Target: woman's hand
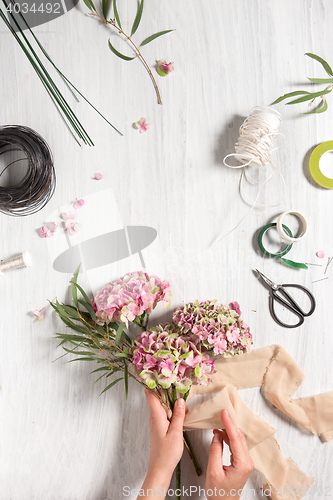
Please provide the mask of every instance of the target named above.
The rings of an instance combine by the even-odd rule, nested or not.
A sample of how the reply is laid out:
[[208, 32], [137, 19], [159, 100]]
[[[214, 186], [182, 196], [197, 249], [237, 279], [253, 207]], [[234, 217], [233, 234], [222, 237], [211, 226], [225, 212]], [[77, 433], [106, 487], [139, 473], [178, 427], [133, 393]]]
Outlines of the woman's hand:
[[[253, 462], [250, 456], [244, 434], [241, 430], [236, 428], [231, 420], [227, 410], [222, 410], [221, 417], [225, 430], [214, 430], [214, 435], [210, 449], [206, 478], [206, 495], [208, 490], [212, 490], [214, 494], [208, 498], [218, 500], [224, 500], [228, 496], [234, 500], [238, 500], [241, 496], [241, 492], [253, 469]], [[223, 466], [222, 460], [223, 446], [223, 441], [229, 446], [231, 454], [231, 466]]]
[[[171, 480], [172, 474], [182, 455], [184, 446], [183, 441], [183, 423], [187, 409], [183, 398], [176, 401], [172, 416], [171, 423], [167, 418], [166, 413], [160, 402], [150, 391], [146, 390], [145, 393], [150, 412], [150, 430], [151, 446], [149, 466], [146, 478], [142, 486], [144, 494], [137, 498], [155, 498], [158, 491], [160, 500], [164, 499], [163, 492], [167, 491]], [[155, 494], [147, 493], [150, 489]]]

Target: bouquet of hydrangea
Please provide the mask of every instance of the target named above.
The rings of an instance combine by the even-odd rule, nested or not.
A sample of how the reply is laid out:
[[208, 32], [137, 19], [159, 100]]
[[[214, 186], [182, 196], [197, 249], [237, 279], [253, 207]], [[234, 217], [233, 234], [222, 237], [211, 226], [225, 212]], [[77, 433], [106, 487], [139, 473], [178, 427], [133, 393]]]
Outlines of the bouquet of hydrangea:
[[[253, 341], [248, 326], [242, 321], [238, 302], [233, 302], [227, 306], [211, 301], [190, 303], [178, 308], [174, 313], [172, 322], [148, 328], [149, 316], [158, 303], [164, 308], [169, 308], [172, 297], [171, 289], [168, 282], [142, 272], [131, 272], [119, 280], [110, 283], [91, 300], [77, 282], [78, 272], [76, 272], [72, 281], [72, 291], [73, 305], [61, 304], [57, 301], [51, 304], [61, 319], [74, 333], [60, 333], [56, 335], [65, 351], [78, 356], [77, 360], [95, 360], [99, 366], [91, 372], [102, 372], [97, 379], [112, 377], [117, 371], [124, 374], [114, 379], [104, 388], [103, 393], [124, 379], [125, 395], [127, 400], [129, 378], [133, 378], [152, 392], [168, 410], [172, 411], [177, 398], [182, 397], [186, 400], [192, 385], [202, 384], [207, 385], [211, 380], [210, 376], [215, 372], [214, 361], [210, 354], [228, 356], [241, 354], [250, 350]], [[184, 442], [199, 476], [201, 471], [185, 431]], [[142, 333], [135, 338], [131, 338], [129, 323], [133, 323], [140, 327]], [[67, 341], [72, 345], [71, 349], [64, 346]], [[180, 470], [178, 465], [177, 478], [179, 482]]]

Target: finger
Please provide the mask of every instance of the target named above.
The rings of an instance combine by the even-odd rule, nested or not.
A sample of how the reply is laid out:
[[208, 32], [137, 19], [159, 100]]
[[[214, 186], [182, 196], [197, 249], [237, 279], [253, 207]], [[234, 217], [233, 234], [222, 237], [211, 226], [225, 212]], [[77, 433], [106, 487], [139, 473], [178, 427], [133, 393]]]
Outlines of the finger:
[[170, 425], [168, 433], [181, 432], [182, 434], [183, 430], [183, 425], [185, 417], [185, 411], [186, 407], [185, 402], [183, 398], [180, 398], [176, 400], [173, 411]]
[[225, 431], [228, 437], [230, 450], [233, 456], [233, 465], [236, 469], [238, 465], [243, 464], [246, 459], [248, 452], [245, 440], [242, 439], [242, 431], [236, 428], [231, 419], [228, 412], [224, 409], [221, 413], [222, 422], [225, 428]]
[[217, 473], [224, 473], [222, 464], [223, 446], [223, 442], [222, 435], [221, 431], [214, 429], [214, 434], [210, 448], [209, 453], [209, 457], [207, 469], [207, 473], [214, 473], [214, 475]]
[[145, 394], [149, 408], [150, 412], [150, 417], [153, 423], [157, 421], [159, 422], [163, 421], [163, 422], [167, 420], [166, 413], [160, 402], [156, 396], [150, 391], [146, 389]]

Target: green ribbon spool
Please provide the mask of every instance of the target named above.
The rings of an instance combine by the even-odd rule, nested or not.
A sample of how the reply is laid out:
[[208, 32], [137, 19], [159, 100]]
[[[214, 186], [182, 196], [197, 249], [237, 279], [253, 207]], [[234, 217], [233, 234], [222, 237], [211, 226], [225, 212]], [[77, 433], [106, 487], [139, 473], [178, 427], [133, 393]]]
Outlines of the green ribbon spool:
[[315, 182], [321, 186], [329, 189], [333, 189], [333, 179], [327, 177], [322, 173], [320, 169], [319, 164], [320, 159], [324, 153], [328, 152], [333, 150], [333, 140], [327, 141], [317, 146], [312, 153], [309, 160], [309, 170], [312, 177]]
[[[259, 247], [263, 254], [273, 258], [278, 258], [288, 265], [295, 268], [308, 269], [308, 268], [305, 264], [292, 261], [292, 260], [281, 258], [291, 250], [293, 243], [289, 244], [285, 249], [280, 252], [275, 254], [268, 252], [265, 248], [263, 244], [263, 238], [265, 234], [270, 228], [275, 227], [276, 229], [277, 223], [270, 223], [263, 227], [259, 233], [258, 238], [258, 243]], [[282, 224], [282, 227], [292, 239], [293, 235], [291, 231], [286, 225]]]

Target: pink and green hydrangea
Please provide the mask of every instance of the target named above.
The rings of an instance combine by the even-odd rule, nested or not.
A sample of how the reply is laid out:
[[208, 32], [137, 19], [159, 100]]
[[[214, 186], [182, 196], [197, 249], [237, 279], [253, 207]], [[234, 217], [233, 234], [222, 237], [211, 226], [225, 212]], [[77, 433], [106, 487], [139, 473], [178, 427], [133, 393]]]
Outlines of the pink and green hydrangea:
[[215, 355], [222, 355], [226, 357], [248, 352], [251, 348], [252, 344], [252, 337], [249, 327], [243, 322], [239, 305], [237, 302], [233, 302], [228, 305], [221, 305], [214, 301], [197, 302], [197, 301], [178, 308], [174, 313], [173, 321], [180, 329], [183, 335], [194, 334], [207, 350], [212, 350]]
[[96, 313], [97, 323], [102, 325], [115, 321], [120, 321], [126, 323], [134, 321], [136, 317], [140, 316], [145, 313], [150, 314], [159, 302], [162, 308], [168, 308], [172, 299], [171, 289], [169, 283], [161, 280], [155, 276], [150, 276], [146, 273], [142, 271], [129, 273], [119, 280], [109, 283], [102, 291], [98, 291], [92, 302], [93, 307]]
[[199, 384], [206, 385], [211, 381], [210, 375], [215, 373], [214, 361], [206, 354], [201, 352], [197, 343], [197, 338], [193, 335], [181, 335], [179, 328], [172, 323], [168, 323], [164, 325], [159, 325], [144, 332], [134, 341], [134, 345], [132, 349], [132, 365], [137, 377], [143, 379], [147, 386], [152, 389], [158, 386], [168, 390], [172, 385], [179, 393], [184, 394], [188, 392], [191, 386]]

